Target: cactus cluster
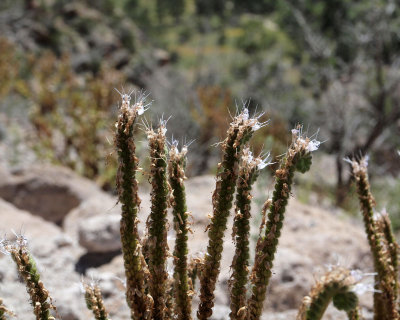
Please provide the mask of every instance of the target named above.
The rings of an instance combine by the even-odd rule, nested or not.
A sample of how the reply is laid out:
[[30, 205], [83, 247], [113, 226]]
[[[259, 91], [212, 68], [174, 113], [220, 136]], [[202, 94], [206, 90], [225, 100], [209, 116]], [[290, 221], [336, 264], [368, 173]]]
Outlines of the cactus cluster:
[[[115, 146], [118, 154], [117, 191], [122, 210], [120, 225], [120, 231], [126, 280], [126, 300], [130, 310], [132, 320], [192, 320], [192, 301], [197, 277], [200, 284], [199, 306], [196, 315], [199, 320], [210, 319], [214, 304], [214, 293], [219, 274], [224, 237], [229, 216], [234, 205], [232, 238], [236, 248], [231, 266], [230, 289], [230, 313], [225, 317], [234, 320], [258, 320], [261, 316], [285, 215], [285, 211], [290, 197], [295, 172], [306, 173], [312, 164], [312, 152], [318, 149], [320, 142], [304, 136], [301, 125], [292, 130], [292, 141], [275, 172], [275, 184], [272, 199], [266, 199], [261, 213], [263, 217], [254, 255], [254, 264], [250, 265], [249, 241], [252, 197], [252, 187], [262, 169], [271, 164], [269, 156], [254, 156], [250, 150], [249, 142], [255, 131], [268, 123], [258, 121], [262, 115], [251, 117], [246, 107], [232, 119], [225, 140], [221, 143], [222, 159], [218, 166], [215, 189], [212, 196], [213, 213], [208, 228], [208, 244], [204, 256], [190, 259], [187, 241], [190, 230], [184, 183], [188, 148], [184, 144], [179, 151], [178, 141], [166, 142], [167, 121], [161, 120], [156, 128], [145, 125], [149, 145], [150, 157], [149, 181], [151, 185], [151, 212], [146, 224], [147, 230], [145, 237], [141, 238], [138, 232], [138, 212], [140, 204], [136, 174], [139, 169], [138, 159], [135, 154], [135, 125], [147, 107], [143, 95], [138, 95], [132, 104], [130, 94], [121, 93], [122, 102], [115, 130]], [[386, 213], [377, 214], [373, 211], [374, 201], [370, 191], [367, 172], [367, 159], [348, 160], [352, 167], [367, 235], [375, 267], [374, 310], [374, 320], [399, 320], [398, 291], [398, 246], [392, 232], [389, 218]], [[315, 285], [300, 307], [297, 320], [320, 320], [330, 302], [338, 309], [345, 311], [350, 320], [362, 319], [356, 294], [365, 289], [359, 272], [336, 267], [327, 271]], [[54, 319], [50, 312], [54, 308], [49, 294], [41, 281], [32, 257], [28, 252], [25, 239], [19, 235], [15, 243], [3, 241], [2, 250], [11, 255], [26, 286], [31, 299], [36, 319]], [[97, 320], [109, 319], [98, 284], [83, 284], [86, 304]], [[168, 207], [171, 208], [176, 239], [172, 255], [168, 252], [167, 235], [169, 227], [167, 217]], [[3, 305], [0, 298], [0, 319], [4, 319], [9, 312]], [[167, 272], [168, 258], [172, 256], [173, 274]]]

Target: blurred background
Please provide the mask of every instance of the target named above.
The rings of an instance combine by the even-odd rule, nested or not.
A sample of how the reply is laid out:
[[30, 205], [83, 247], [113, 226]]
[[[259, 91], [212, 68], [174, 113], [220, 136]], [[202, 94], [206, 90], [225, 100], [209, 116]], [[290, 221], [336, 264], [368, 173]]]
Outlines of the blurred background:
[[[232, 114], [245, 103], [252, 112], [265, 112], [265, 119], [271, 119], [271, 123], [253, 138], [254, 151], [270, 150], [275, 158], [283, 153], [290, 142], [290, 129], [301, 122], [310, 136], [318, 131], [318, 139], [324, 142], [316, 155], [315, 166], [311, 174], [301, 178], [298, 198], [303, 201], [329, 207], [339, 206], [351, 213], [357, 212], [357, 204], [351, 184], [348, 166], [342, 158], [368, 154], [370, 158], [370, 171], [374, 192], [381, 208], [385, 206], [392, 217], [395, 228], [400, 229], [400, 155], [400, 8], [394, 0], [304, 0], [298, 1], [232, 0], [0, 0], [0, 164], [11, 170], [43, 162], [63, 165], [94, 181], [105, 190], [113, 193], [116, 162], [113, 152], [113, 130], [120, 98], [114, 89], [145, 90], [153, 104], [145, 117], [150, 121], [171, 116], [167, 133], [182, 142], [195, 140], [190, 149], [188, 176], [202, 175], [214, 172], [219, 158], [217, 143], [222, 141]], [[138, 148], [144, 163], [146, 159], [145, 138]]]

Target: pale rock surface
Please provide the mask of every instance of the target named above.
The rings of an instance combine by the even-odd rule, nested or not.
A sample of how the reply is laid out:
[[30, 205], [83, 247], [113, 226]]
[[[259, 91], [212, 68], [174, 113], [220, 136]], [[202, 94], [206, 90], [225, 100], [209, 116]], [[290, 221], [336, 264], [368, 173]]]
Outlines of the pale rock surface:
[[[88, 198], [70, 212], [66, 217], [64, 221], [63, 227], [66, 233], [72, 237], [79, 239], [79, 243], [86, 248], [88, 252], [106, 252], [115, 251], [121, 249], [119, 224], [120, 226], [121, 207], [116, 198], [104, 193], [99, 193]], [[139, 231], [142, 237], [144, 234], [145, 222], [150, 212], [150, 198], [149, 193], [144, 193], [140, 195], [142, 201], [141, 209], [139, 213], [139, 219], [143, 222], [139, 226]]]
[[42, 217], [48, 221], [54, 222], [58, 224], [62, 224], [64, 218], [71, 210], [79, 205], [86, 198], [99, 192], [97, 186], [92, 182], [79, 176], [71, 170], [66, 168], [48, 165], [40, 166], [39, 165], [26, 169], [17, 170], [6, 176], [6, 179], [0, 181], [0, 198], [12, 203], [18, 208], [29, 211], [31, 213]]
[[108, 215], [94, 216], [86, 219], [82, 219], [79, 223], [79, 244], [89, 252], [112, 252], [121, 249], [120, 232], [120, 214], [106, 214]]

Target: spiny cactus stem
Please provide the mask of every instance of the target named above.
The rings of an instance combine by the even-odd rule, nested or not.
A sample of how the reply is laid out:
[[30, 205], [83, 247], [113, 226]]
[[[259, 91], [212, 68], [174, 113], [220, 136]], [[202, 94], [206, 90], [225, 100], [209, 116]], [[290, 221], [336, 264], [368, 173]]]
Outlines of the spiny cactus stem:
[[285, 210], [291, 189], [293, 174], [295, 170], [294, 166], [289, 161], [285, 160], [281, 168], [277, 170], [275, 189], [272, 200], [265, 229], [265, 234], [257, 244], [255, 261], [251, 277], [252, 281], [252, 295], [248, 302], [248, 316], [250, 320], [255, 320], [260, 318], [267, 288], [272, 272], [273, 262], [283, 223]]
[[388, 320], [399, 319], [399, 315], [396, 304], [396, 294], [393, 289], [396, 281], [393, 277], [394, 273], [389, 271], [392, 266], [387, 262], [392, 259], [386, 256], [382, 241], [382, 236], [379, 232], [374, 216], [373, 208], [374, 206], [374, 199], [370, 191], [370, 187], [368, 179], [367, 168], [367, 160], [362, 158], [359, 162], [355, 161], [351, 161], [354, 176], [356, 181], [357, 191], [362, 212], [365, 229], [373, 258], [374, 266], [377, 273], [377, 280], [376, 288], [382, 292], [374, 292], [374, 319], [378, 320]]
[[284, 219], [284, 214], [290, 194], [293, 181], [294, 172], [297, 170], [303, 173], [309, 170], [312, 161], [311, 154], [319, 146], [319, 142], [315, 140], [311, 141], [307, 138], [301, 137], [301, 128], [292, 130], [292, 143], [287, 152], [286, 156], [282, 160], [280, 167], [275, 173], [276, 177], [275, 187], [272, 200], [268, 214], [268, 219], [265, 229], [265, 235], [257, 242], [255, 261], [251, 275], [252, 289], [252, 294], [247, 303], [247, 316], [249, 320], [257, 320], [260, 318], [268, 284], [272, 273], [273, 262], [282, 228]]
[[166, 282], [168, 275], [166, 268], [166, 262], [168, 253], [167, 234], [167, 206], [169, 189], [167, 179], [167, 163], [165, 130], [165, 121], [161, 121], [160, 126], [156, 131], [150, 128], [147, 132], [149, 142], [151, 163], [150, 180], [152, 186], [151, 199], [151, 209], [150, 218], [147, 225], [149, 237], [147, 241], [149, 246], [149, 269], [151, 280], [149, 286], [149, 291], [154, 301], [153, 316], [153, 320], [162, 320], [165, 318], [166, 300]]
[[100, 289], [97, 285], [84, 285], [85, 293], [85, 298], [86, 304], [89, 310], [92, 310], [96, 320], [110, 320], [106, 311], [102, 297]]
[[230, 306], [231, 310], [230, 315], [230, 319], [241, 319], [243, 318], [238, 311], [245, 307], [246, 301], [246, 285], [248, 280], [249, 240], [249, 234], [250, 228], [249, 221], [251, 214], [251, 189], [258, 176], [259, 171], [257, 165], [257, 159], [253, 159], [248, 148], [243, 151], [242, 160], [239, 169], [239, 175], [237, 181], [237, 189], [235, 214], [232, 236], [236, 246], [235, 253], [232, 264], [232, 273], [230, 283], [229, 282], [231, 293]]
[[188, 266], [187, 262], [188, 248], [187, 244], [189, 227], [188, 224], [188, 215], [186, 203], [186, 199], [184, 181], [185, 177], [186, 147], [180, 153], [174, 144], [169, 153], [170, 158], [168, 167], [169, 173], [169, 179], [172, 190], [171, 202], [173, 209], [173, 221], [176, 234], [176, 239], [174, 251], [174, 284], [176, 309], [175, 313], [178, 320], [191, 320], [191, 297], [188, 280]]
[[18, 273], [24, 281], [31, 299], [31, 301], [37, 320], [54, 320], [54, 317], [50, 313], [50, 309], [55, 309], [51, 302], [51, 299], [49, 293], [44, 286], [40, 278], [35, 262], [24, 244], [20, 241], [22, 238], [16, 241], [20, 242], [16, 245], [10, 245], [9, 250], [10, 253], [17, 266]]
[[348, 270], [342, 268], [338, 268], [329, 272], [318, 281], [311, 291], [310, 296], [305, 297], [297, 318], [297, 320], [321, 320], [330, 302], [333, 301], [334, 306], [338, 309], [346, 311], [350, 320], [358, 319], [358, 299], [356, 294], [351, 289], [355, 283], [355, 279], [353, 278]]
[[136, 117], [136, 113], [131, 108], [122, 106], [118, 120], [115, 141], [118, 154], [117, 189], [119, 197], [119, 201], [122, 205], [122, 211], [120, 227], [121, 238], [127, 289], [126, 290], [126, 297], [128, 305], [131, 310], [131, 319], [148, 319], [150, 315], [151, 302], [145, 294], [145, 280], [144, 276], [146, 267], [142, 262], [140, 250], [140, 242], [137, 227], [137, 214], [140, 201], [138, 194], [138, 185], [135, 177], [138, 166], [138, 160], [135, 155], [135, 146], [133, 134], [133, 127]]
[[252, 135], [255, 126], [258, 125], [257, 119], [249, 119], [246, 108], [239, 116], [235, 117], [228, 130], [228, 135], [222, 145], [223, 153], [223, 157], [217, 176], [216, 188], [213, 194], [213, 215], [208, 230], [209, 243], [200, 275], [200, 302], [197, 314], [198, 319], [205, 320], [209, 318], [212, 314], [215, 286], [220, 270], [220, 264], [223, 247], [223, 238], [226, 228], [227, 220], [232, 203], [237, 175], [237, 164], [242, 145], [248, 141]]
[[397, 300], [398, 292], [398, 278], [397, 274], [398, 270], [398, 251], [399, 247], [397, 243], [396, 239], [393, 233], [390, 219], [388, 213], [381, 213], [378, 221], [378, 225], [379, 229], [383, 235], [385, 243], [389, 252], [390, 262], [390, 270], [392, 274], [392, 280], [394, 296], [394, 299]]

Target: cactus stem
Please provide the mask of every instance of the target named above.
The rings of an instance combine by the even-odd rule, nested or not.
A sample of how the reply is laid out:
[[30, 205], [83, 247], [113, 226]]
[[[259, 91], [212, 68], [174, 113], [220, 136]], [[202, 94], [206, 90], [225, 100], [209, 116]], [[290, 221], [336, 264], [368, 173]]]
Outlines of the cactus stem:
[[[292, 143], [285, 156], [282, 160], [279, 169], [275, 171], [276, 180], [275, 187], [271, 203], [266, 202], [265, 207], [269, 207], [265, 229], [265, 234], [260, 237], [257, 243], [256, 250], [255, 261], [251, 275], [252, 289], [252, 294], [247, 303], [247, 316], [249, 320], [258, 320], [261, 315], [267, 287], [272, 273], [273, 262], [282, 228], [284, 219], [284, 214], [290, 194], [293, 181], [294, 172], [297, 171], [304, 173], [309, 170], [312, 161], [311, 152], [316, 150], [319, 146], [319, 141], [313, 140], [302, 136], [302, 129], [299, 125], [297, 128], [292, 130]], [[261, 226], [260, 229], [265, 227]]]
[[92, 311], [94, 316], [96, 320], [112, 320], [108, 318], [108, 314], [106, 311], [99, 286], [96, 284], [86, 284], [84, 283], [85, 298], [86, 304], [88, 309]]
[[167, 179], [167, 150], [165, 133], [166, 133], [166, 121], [161, 120], [158, 129], [154, 130], [150, 127], [146, 132], [149, 142], [151, 163], [150, 176], [150, 182], [152, 186], [151, 199], [151, 213], [147, 224], [148, 234], [147, 244], [149, 252], [148, 261], [150, 276], [149, 292], [152, 297], [154, 302], [153, 309], [153, 320], [161, 320], [165, 319], [166, 303], [166, 282], [168, 278], [168, 274], [166, 268], [166, 262], [168, 253], [167, 234], [167, 214], [169, 187]]
[[222, 161], [218, 166], [217, 181], [212, 201], [213, 205], [213, 214], [208, 230], [209, 243], [200, 274], [200, 302], [197, 314], [198, 319], [205, 320], [209, 318], [212, 314], [212, 309], [214, 305], [214, 292], [216, 283], [220, 270], [220, 264], [223, 247], [223, 239], [230, 210], [232, 206], [233, 197], [237, 176], [237, 165], [242, 146], [250, 139], [254, 131], [267, 123], [258, 123], [258, 117], [250, 119], [248, 110], [245, 108], [241, 113], [234, 118], [227, 132], [227, 137], [222, 144], [223, 157]]
[[147, 267], [142, 256], [137, 226], [138, 221], [137, 216], [140, 200], [138, 196], [138, 185], [135, 176], [138, 169], [138, 160], [135, 155], [136, 148], [133, 133], [133, 127], [138, 114], [142, 112], [144, 104], [143, 97], [139, 97], [133, 106], [130, 105], [130, 95], [125, 94], [121, 94], [122, 104], [116, 126], [115, 143], [118, 154], [117, 188], [119, 201], [122, 205], [122, 211], [120, 229], [125, 272], [127, 280], [126, 299], [131, 312], [131, 319], [149, 319], [151, 314], [152, 302], [150, 298], [145, 293], [146, 288], [145, 277]]
[[176, 316], [178, 320], [191, 320], [191, 297], [188, 278], [188, 265], [187, 261], [188, 247], [187, 242], [189, 229], [188, 220], [189, 214], [187, 211], [185, 189], [184, 185], [186, 160], [187, 147], [184, 146], [181, 151], [178, 150], [176, 141], [173, 141], [170, 150], [168, 167], [169, 175], [169, 179], [172, 191], [171, 200], [171, 204], [173, 209], [174, 223], [174, 227], [176, 234], [176, 240], [174, 252], [174, 283]]

